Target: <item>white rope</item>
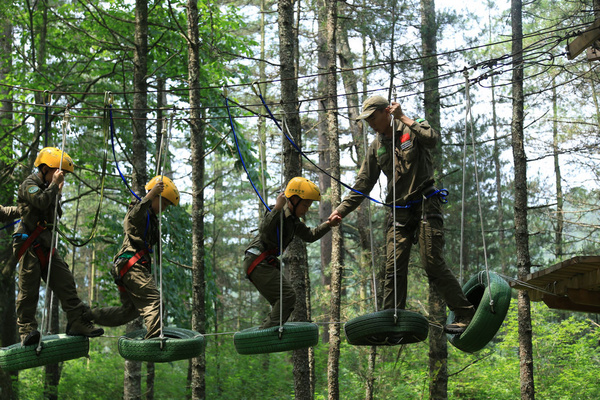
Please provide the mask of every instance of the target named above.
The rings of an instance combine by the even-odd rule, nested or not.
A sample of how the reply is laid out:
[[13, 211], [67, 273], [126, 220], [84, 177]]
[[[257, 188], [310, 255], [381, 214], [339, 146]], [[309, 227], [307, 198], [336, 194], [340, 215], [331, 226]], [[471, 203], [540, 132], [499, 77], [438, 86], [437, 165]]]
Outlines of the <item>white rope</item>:
[[[162, 242], [162, 192], [159, 196], [159, 201], [158, 226], [159, 230], [158, 251], [158, 256], [159, 284], [159, 310], [160, 332], [160, 339], [164, 339], [163, 300], [163, 281]], [[167, 123], [163, 127], [163, 131], [161, 134], [161, 142], [159, 150], [157, 173], [160, 177], [160, 181], [163, 182], [163, 173], [162, 168], [166, 162], [170, 137], [174, 114], [174, 111], [171, 115], [169, 125], [167, 130]]]
[[[483, 215], [481, 203], [480, 184], [478, 174], [477, 157], [476, 152], [473, 123], [473, 118], [471, 110], [470, 95], [470, 85], [467, 68], [463, 72], [465, 79], [466, 117], [470, 126], [472, 143], [474, 168], [479, 215], [483, 249], [484, 255], [484, 260], [487, 278], [488, 286], [490, 285], [490, 278], [485, 237], [485, 232], [483, 222]], [[493, 302], [491, 290], [488, 293], [490, 306], [493, 307]], [[466, 119], [465, 124], [465, 141], [466, 143], [467, 121]], [[464, 172], [463, 174], [463, 192], [464, 194]], [[463, 195], [463, 208], [465, 200]], [[463, 162], [463, 168], [465, 168], [465, 164]], [[461, 250], [462, 248], [462, 241], [461, 243]], [[464, 217], [464, 211], [463, 213], [463, 219]]]
[[[61, 194], [61, 190], [59, 190], [56, 196], [55, 202], [54, 215], [48, 262], [47, 271], [46, 287], [50, 289], [50, 280], [53, 255], [53, 251], [58, 245], [57, 225], [59, 221], [58, 208]], [[68, 108], [67, 108], [64, 113], [62, 125], [62, 139], [60, 161], [58, 171], [62, 171], [67, 131], [70, 131], [70, 122], [69, 124], [70, 114]], [[49, 333], [54, 290], [51, 290], [50, 300], [46, 299], [46, 304], [48, 304], [48, 308], [42, 315], [42, 332], [47, 331]], [[36, 352], [40, 352], [42, 348], [41, 344], [43, 335], [40, 335]], [[46, 314], [48, 315], [47, 320], [46, 319]]]
[[[397, 320], [398, 316], [398, 303], [397, 299], [398, 295], [397, 279], [396, 240], [396, 177], [397, 163], [395, 138], [396, 138], [394, 122], [394, 115], [390, 113], [391, 119], [390, 125], [392, 130], [392, 149], [393, 171], [392, 193], [393, 191], [392, 210], [393, 215], [392, 222], [393, 244], [393, 262], [394, 270], [393, 268], [394, 278], [394, 319]], [[396, 92], [395, 87], [393, 90], [394, 96]]]
[[[373, 232], [372, 219], [372, 215], [371, 202], [368, 202], [368, 208], [367, 206], [368, 214], [369, 228], [370, 246], [371, 262], [372, 268], [373, 288], [373, 292], [375, 307], [375, 311], [378, 312], [377, 291], [376, 271], [375, 256], [375, 252]], [[365, 156], [366, 158], [368, 155], [367, 126], [367, 124], [363, 122], [362, 125]]]
[[[280, 286], [279, 309], [280, 313], [279, 330], [280, 336], [283, 331], [283, 262], [282, 258], [283, 248], [283, 227], [284, 215], [285, 206], [280, 212], [279, 246], [280, 268]], [[281, 158], [281, 162], [280, 187], [282, 191], [285, 183], [284, 172], [284, 155], [285, 135], [282, 129]], [[283, 120], [283, 124], [286, 129], [288, 129], [287, 124], [287, 119], [284, 113]], [[287, 199], [286, 202], [287, 205]]]

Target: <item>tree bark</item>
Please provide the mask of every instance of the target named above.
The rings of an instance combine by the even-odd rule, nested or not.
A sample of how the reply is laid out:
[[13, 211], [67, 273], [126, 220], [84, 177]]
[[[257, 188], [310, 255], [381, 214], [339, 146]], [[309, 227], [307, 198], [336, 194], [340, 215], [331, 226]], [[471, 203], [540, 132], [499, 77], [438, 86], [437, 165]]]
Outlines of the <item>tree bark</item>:
[[[199, 17], [198, 4], [197, 0], [187, 0], [188, 70], [190, 118], [191, 139], [192, 185], [193, 200], [192, 207], [192, 252], [193, 284], [192, 303], [193, 301], [192, 326], [195, 331], [205, 334], [206, 326], [206, 313], [205, 296], [206, 286], [205, 277], [204, 242], [204, 191], [204, 143], [205, 129], [201, 119], [200, 75], [200, 42], [198, 25]], [[192, 400], [206, 399], [206, 384], [205, 380], [206, 366], [205, 354], [203, 350], [200, 356], [192, 360]]]
[[[331, 175], [336, 179], [331, 188], [331, 196], [332, 208], [340, 204], [341, 193], [339, 181], [340, 177], [339, 134], [337, 115], [337, 70], [336, 66], [337, 44], [336, 40], [337, 20], [337, 0], [326, 0], [327, 27], [327, 128], [329, 135], [329, 148], [331, 167]], [[341, 316], [342, 262], [342, 251], [343, 247], [341, 231], [339, 227], [334, 227], [332, 231], [332, 256], [330, 268], [331, 272], [331, 286], [330, 317], [332, 321], [339, 321]], [[340, 333], [340, 324], [332, 323], [329, 327], [329, 348], [327, 370], [328, 368], [328, 398], [332, 400], [340, 398], [339, 383], [339, 362], [341, 338]]]
[[[512, 107], [513, 111], [511, 129], [515, 176], [514, 178], [515, 196], [514, 211], [516, 248], [517, 256], [518, 279], [524, 280], [531, 268], [527, 216], [527, 161], [524, 146], [524, 120], [523, 59], [522, 0], [511, 0], [512, 47], [512, 65], [513, 69], [512, 84]], [[518, 319], [521, 389], [521, 399], [531, 400], [535, 398], [533, 367], [532, 334], [529, 294], [526, 290], [518, 290]]]
[[[433, 128], [439, 131], [441, 130], [438, 69], [437, 50], [437, 28], [435, 4], [434, 0], [421, 0], [421, 38], [423, 50], [423, 57], [421, 63], [424, 81], [424, 101], [425, 117]], [[431, 325], [429, 333], [429, 394], [431, 399], [446, 399], [448, 378], [447, 363], [447, 342], [444, 332], [437, 326]], [[444, 325], [446, 317], [446, 304], [430, 283], [429, 288], [429, 316], [440, 325]], [[433, 160], [441, 160], [441, 144], [434, 151]], [[434, 164], [435, 171], [440, 173], [442, 166], [439, 161]]]
[[[279, 37], [280, 45], [279, 49], [281, 86], [281, 95], [282, 107], [289, 133], [298, 146], [302, 149], [301, 125], [298, 110], [299, 108], [296, 63], [297, 32], [294, 28], [294, 2], [290, 0], [279, 0], [278, 5], [279, 12], [278, 17]], [[296, 293], [296, 304], [291, 318], [296, 321], [306, 321], [308, 317], [307, 304], [307, 296], [305, 280], [305, 269], [307, 265], [306, 245], [300, 239], [294, 239], [283, 255], [284, 264], [292, 266], [289, 271], [292, 284]], [[295, 350], [292, 355], [295, 396], [299, 399], [311, 399], [313, 395], [311, 391], [311, 376], [307, 349]], [[283, 144], [284, 184], [294, 177], [302, 174], [300, 156], [286, 139]]]
[[[15, 309], [15, 280], [14, 276], [17, 261], [13, 255], [11, 235], [13, 231], [12, 227], [6, 229], [6, 235], [0, 242], [0, 299], [0, 346], [5, 347], [17, 342], [16, 318]], [[0, 51], [3, 55], [0, 59], [0, 82], [4, 82], [12, 71], [12, 52], [13, 28], [9, 18], [2, 16], [0, 39]], [[0, 87], [0, 123], [4, 126], [11, 126], [13, 122], [13, 109], [12, 96], [8, 87]], [[12, 400], [16, 398], [12, 385], [11, 377], [19, 377], [17, 372], [9, 373], [0, 369], [0, 391], [8, 400]], [[0, 205], [13, 205], [16, 182], [10, 182], [5, 187], [14, 189], [0, 192]], [[0, 141], [1, 148], [9, 150], [13, 148], [12, 139], [8, 136]], [[4, 162], [0, 162], [0, 170], [4, 171], [7, 167]]]
[[[132, 148], [137, 149], [132, 155], [133, 170], [132, 175], [132, 189], [139, 195], [145, 193], [145, 185], [148, 179], [146, 158], [147, 150], [147, 129], [146, 122], [147, 100], [147, 81], [148, 29], [148, 7], [147, 0], [136, 0], [135, 15], [134, 49], [133, 60], [134, 65], [133, 82], [133, 129]], [[141, 399], [141, 362], [131, 361], [126, 360], [124, 375], [124, 399]], [[141, 317], [127, 324], [126, 333], [142, 328]]]
[[563, 255], [563, 240], [564, 218], [563, 207], [564, 203], [563, 198], [561, 172], [559, 158], [558, 122], [558, 102], [556, 90], [556, 77], [553, 77], [552, 93], [553, 113], [553, 153], [556, 187], [556, 197], [557, 201], [556, 214], [555, 243], [555, 257], [558, 263]]

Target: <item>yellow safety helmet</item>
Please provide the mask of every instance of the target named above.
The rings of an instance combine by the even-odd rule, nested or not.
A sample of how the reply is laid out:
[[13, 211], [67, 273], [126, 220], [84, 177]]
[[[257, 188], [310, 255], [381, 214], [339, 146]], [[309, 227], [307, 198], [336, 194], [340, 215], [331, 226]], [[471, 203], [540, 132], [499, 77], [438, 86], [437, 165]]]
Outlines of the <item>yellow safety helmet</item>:
[[[74, 164], [71, 158], [67, 153], [63, 153], [60, 149], [52, 147], [46, 147], [41, 150], [38, 154], [34, 163], [34, 166], [37, 167], [44, 164], [51, 168], [56, 168], [63, 167], [61, 169], [72, 173], [74, 172]], [[62, 166], [61, 165], [61, 157], [62, 159]]]
[[161, 192], [161, 197], [165, 198], [170, 201], [173, 205], [178, 206], [180, 199], [180, 194], [178, 190], [173, 181], [169, 178], [161, 175], [157, 175], [149, 181], [145, 188], [148, 191], [152, 189], [161, 179], [164, 183], [164, 189], [162, 193]]
[[309, 180], [305, 178], [301, 177], [293, 177], [288, 183], [285, 190], [285, 196], [289, 198], [296, 195], [303, 199], [317, 201], [321, 201], [321, 196], [319, 188], [315, 184]]

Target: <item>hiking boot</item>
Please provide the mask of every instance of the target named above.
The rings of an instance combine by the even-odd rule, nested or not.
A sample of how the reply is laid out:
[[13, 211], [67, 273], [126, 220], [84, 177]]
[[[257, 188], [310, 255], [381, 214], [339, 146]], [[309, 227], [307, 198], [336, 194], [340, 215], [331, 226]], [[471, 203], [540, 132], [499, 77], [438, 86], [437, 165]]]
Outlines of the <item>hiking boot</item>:
[[86, 322], [90, 322], [90, 323], [94, 321], [94, 317], [92, 309], [88, 305], [84, 305], [84, 311], [81, 316], [82, 320]]
[[31, 345], [38, 344], [40, 337], [41, 336], [39, 331], [37, 330], [33, 330], [27, 334], [25, 334], [21, 335], [21, 342], [22, 346], [27, 346]]
[[452, 334], [462, 334], [466, 329], [470, 323], [471, 322], [471, 318], [465, 317], [456, 317], [453, 323], [449, 324], [444, 327], [444, 331], [447, 333]]
[[67, 325], [67, 335], [75, 336], [97, 337], [104, 334], [104, 329], [95, 327], [91, 322], [87, 321], [82, 317], [72, 322]]

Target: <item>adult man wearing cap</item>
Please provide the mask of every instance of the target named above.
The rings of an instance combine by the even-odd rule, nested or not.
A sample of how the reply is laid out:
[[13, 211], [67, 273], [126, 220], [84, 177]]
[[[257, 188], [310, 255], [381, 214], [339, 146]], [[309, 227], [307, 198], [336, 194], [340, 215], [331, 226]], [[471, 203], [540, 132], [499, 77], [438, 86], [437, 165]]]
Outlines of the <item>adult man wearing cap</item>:
[[[474, 308], [466, 298], [459, 283], [443, 259], [443, 221], [439, 191], [434, 187], [433, 168], [431, 151], [439, 141], [439, 135], [424, 119], [413, 120], [403, 113], [399, 103], [394, 102], [390, 105], [383, 96], [371, 96], [364, 102], [362, 112], [356, 119], [366, 121], [377, 135], [371, 144], [359, 172], [352, 191], [332, 213], [330, 218], [344, 217], [357, 208], [374, 186], [383, 170], [388, 180], [386, 202], [391, 206], [394, 202], [394, 188], [395, 194], [396, 217], [394, 222], [391, 207], [388, 216], [386, 243], [386, 270], [383, 309], [406, 308], [408, 266], [412, 245], [418, 241], [422, 263], [431, 283], [456, 316], [456, 321], [446, 326], [446, 332], [458, 334], [466, 329], [474, 313]], [[394, 234], [396, 248], [394, 261]]]

